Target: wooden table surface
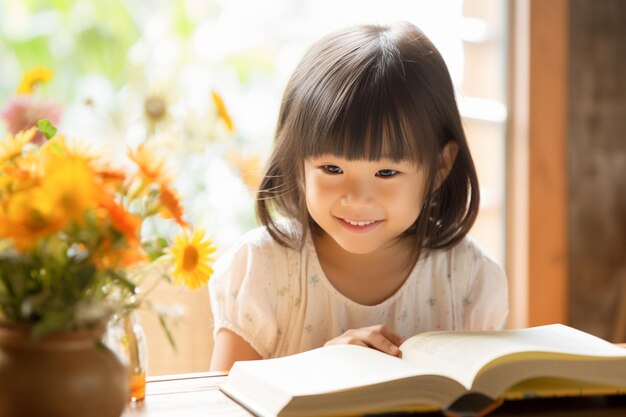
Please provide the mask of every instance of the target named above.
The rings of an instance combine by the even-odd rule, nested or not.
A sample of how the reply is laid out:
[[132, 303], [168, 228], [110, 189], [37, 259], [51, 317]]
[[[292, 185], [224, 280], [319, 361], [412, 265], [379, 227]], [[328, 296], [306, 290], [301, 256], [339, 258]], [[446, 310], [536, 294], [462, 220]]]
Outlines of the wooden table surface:
[[202, 416], [229, 417], [250, 417], [251, 414], [220, 391], [218, 385], [226, 379], [226, 373], [207, 372], [203, 373], [183, 374], [149, 378], [146, 387], [146, 398], [142, 401], [130, 403], [122, 417], [198, 417]]
[[[221, 392], [218, 387], [226, 378], [225, 374], [212, 372], [174, 375], [149, 378], [147, 385], [147, 394], [144, 401], [129, 404], [122, 417], [204, 417], [208, 416], [221, 417], [251, 417], [250, 413]], [[609, 417], [626, 416], [626, 397], [590, 397], [588, 398], [551, 399], [542, 399], [506, 402], [488, 416], [496, 417]], [[438, 412], [419, 415], [425, 417], [433, 417], [444, 416]]]

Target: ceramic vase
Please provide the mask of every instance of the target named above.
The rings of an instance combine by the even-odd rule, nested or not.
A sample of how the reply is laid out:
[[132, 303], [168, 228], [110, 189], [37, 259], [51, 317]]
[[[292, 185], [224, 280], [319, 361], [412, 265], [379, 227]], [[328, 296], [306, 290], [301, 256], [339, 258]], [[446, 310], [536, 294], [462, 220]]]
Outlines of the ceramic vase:
[[59, 417], [119, 417], [123, 412], [129, 392], [128, 371], [115, 354], [101, 342], [104, 326], [80, 331], [59, 331], [36, 340], [31, 337], [31, 327], [0, 324], [0, 417], [32, 417], [36, 416]]

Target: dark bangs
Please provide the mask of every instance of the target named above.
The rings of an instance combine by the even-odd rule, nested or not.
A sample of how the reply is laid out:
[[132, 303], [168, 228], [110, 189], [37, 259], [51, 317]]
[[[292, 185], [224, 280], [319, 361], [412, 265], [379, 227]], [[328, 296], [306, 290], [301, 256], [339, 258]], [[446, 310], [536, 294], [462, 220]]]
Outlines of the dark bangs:
[[[407, 88], [399, 73], [389, 76], [377, 73], [386, 71], [380, 68], [373, 67], [368, 69], [370, 73], [347, 86], [348, 93], [342, 97], [330, 89], [322, 89], [327, 96], [323, 98], [332, 104], [323, 112], [321, 107], [313, 106], [306, 117], [307, 123], [301, 131], [303, 142], [302, 156], [306, 158], [327, 154], [332, 154], [351, 160], [379, 160], [384, 158], [396, 161], [409, 160], [417, 165], [427, 160], [423, 144], [427, 142], [425, 136], [428, 136], [428, 123], [420, 123], [420, 119], [408, 114], [408, 109], [416, 107], [406, 92]], [[391, 71], [397, 68], [387, 68]]]
[[433, 124], [426, 109], [422, 109], [424, 100], [419, 100], [425, 87], [419, 85], [414, 77], [407, 79], [402, 55], [388, 33], [382, 32], [362, 39], [358, 50], [344, 51], [340, 49], [328, 52], [328, 57], [333, 57], [329, 72], [314, 71], [308, 75], [306, 82], [310, 87], [301, 89], [304, 95], [294, 98], [298, 105], [293, 109], [290, 135], [300, 138], [299, 158], [303, 159], [324, 154], [332, 154], [351, 160], [377, 160], [384, 158], [396, 161], [407, 160], [423, 165], [437, 149], [435, 135], [432, 131]]

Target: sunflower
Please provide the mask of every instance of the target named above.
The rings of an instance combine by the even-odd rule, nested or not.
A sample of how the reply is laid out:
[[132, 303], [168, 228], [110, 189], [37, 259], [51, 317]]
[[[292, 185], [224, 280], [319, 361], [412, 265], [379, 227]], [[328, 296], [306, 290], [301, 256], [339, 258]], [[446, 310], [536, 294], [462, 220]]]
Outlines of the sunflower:
[[212, 89], [211, 94], [212, 98], [217, 110], [219, 117], [223, 120], [226, 125], [228, 132], [231, 133], [234, 131], [234, 124], [232, 119], [229, 113], [226, 108], [224, 101], [220, 94], [216, 91]]
[[53, 75], [52, 71], [45, 67], [37, 67], [25, 73], [18, 88], [17, 92], [21, 94], [29, 94], [33, 92], [34, 88], [37, 84], [44, 83], [50, 81]]
[[46, 154], [63, 155], [80, 158], [88, 162], [95, 161], [102, 158], [104, 154], [103, 150], [97, 148], [85, 142], [76, 140], [68, 140], [64, 135], [58, 134], [54, 136], [54, 137], [42, 144], [40, 148], [41, 152]]
[[46, 199], [52, 202], [59, 214], [71, 221], [81, 222], [87, 210], [95, 208], [95, 202], [98, 191], [93, 172], [89, 167], [87, 162], [80, 158], [76, 157], [51, 155], [46, 162], [46, 172], [41, 181], [41, 188]]
[[0, 142], [0, 165], [12, 159], [21, 154], [24, 146], [31, 141], [37, 130], [37, 129], [33, 127], [28, 130], [24, 132], [20, 132], [13, 136], [9, 134], [4, 142]]
[[195, 230], [191, 236], [184, 232], [176, 237], [175, 242], [171, 250], [175, 260], [174, 278], [175, 284], [185, 283], [187, 287], [194, 289], [199, 287], [203, 284], [207, 283], [214, 270], [210, 265], [214, 259], [211, 255], [215, 252], [215, 248], [212, 244], [211, 240], [204, 237], [204, 231], [200, 230]]
[[0, 211], [0, 238], [8, 238], [12, 239], [17, 249], [23, 251], [30, 250], [39, 238], [45, 237], [63, 228], [67, 221], [59, 212], [54, 202], [38, 187], [34, 187], [18, 193], [14, 193], [8, 201], [4, 209]]

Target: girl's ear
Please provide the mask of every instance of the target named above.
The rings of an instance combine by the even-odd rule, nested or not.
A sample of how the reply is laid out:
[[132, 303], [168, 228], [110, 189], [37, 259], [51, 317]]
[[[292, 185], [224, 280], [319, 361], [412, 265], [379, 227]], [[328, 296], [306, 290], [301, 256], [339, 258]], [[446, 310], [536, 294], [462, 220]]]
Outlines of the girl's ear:
[[446, 144], [441, 152], [437, 169], [435, 185], [435, 189], [438, 189], [447, 177], [451, 170], [457, 155], [459, 147], [456, 141], [451, 140]]

